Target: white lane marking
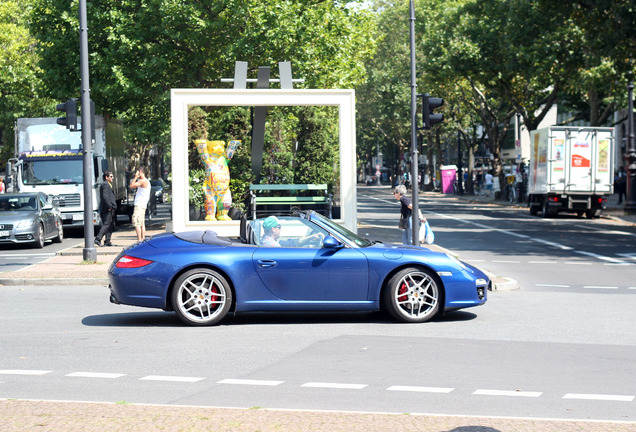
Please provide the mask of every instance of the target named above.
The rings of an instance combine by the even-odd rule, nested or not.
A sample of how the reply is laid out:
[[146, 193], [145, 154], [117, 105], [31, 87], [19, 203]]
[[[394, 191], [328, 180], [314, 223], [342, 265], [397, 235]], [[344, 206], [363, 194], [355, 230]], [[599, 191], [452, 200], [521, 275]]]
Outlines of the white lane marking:
[[559, 262], [555, 261], [530, 261], [527, 263], [532, 264], [556, 264]]
[[627, 289], [632, 290], [636, 290], [636, 287], [630, 287]]
[[522, 263], [520, 261], [508, 260], [494, 260], [491, 262], [500, 263], [513, 263], [518, 264]]
[[572, 261], [568, 261], [563, 263], [566, 265], [592, 265], [592, 263], [588, 262], [582, 262]]
[[0, 370], [0, 374], [13, 375], [44, 375], [52, 372], [53, 371], [39, 370], [12, 370], [6, 369], [8, 370]]
[[127, 374], [115, 373], [105, 373], [85, 372], [73, 372], [64, 376], [72, 377], [95, 378], [116, 379], [124, 376]]
[[285, 382], [284, 381], [264, 380], [258, 380], [236, 379], [223, 379], [225, 380], [218, 381], [217, 384], [245, 385], [262, 386], [277, 386]]
[[31, 253], [33, 254], [27, 253], [23, 253], [21, 254], [0, 254], [0, 257], [6, 258], [21, 257], [51, 257], [56, 255], [56, 253]]
[[302, 384], [301, 387], [312, 388], [320, 388], [343, 389], [363, 389], [369, 385], [363, 384], [357, 384], [337, 383], [333, 383], [311, 382], [307, 382], [309, 383]]
[[392, 386], [385, 389], [388, 391], [416, 392], [429, 393], [448, 393], [453, 392], [454, 388], [429, 387], [411, 386]]
[[576, 253], [596, 258], [602, 260], [614, 263], [627, 264], [624, 261], [614, 258], [601, 255], [590, 252], [582, 251], [575, 251], [575, 253]]
[[153, 381], [181, 382], [188, 382], [192, 383], [204, 380], [206, 378], [198, 377], [192, 377], [170, 376], [151, 375], [140, 378], [140, 380]]
[[571, 285], [567, 285], [549, 284], [535, 284], [535, 286], [544, 287], [562, 288], [569, 288], [570, 286]]
[[479, 389], [472, 393], [474, 395], [498, 396], [519, 397], [529, 397], [536, 398], [542, 395], [542, 392], [515, 391], [499, 390], [495, 390]]
[[636, 397], [632, 395], [616, 395], [594, 394], [583, 394], [569, 393], [565, 395], [564, 394], [563, 399], [568, 399], [591, 400], [616, 401], [632, 402]]
[[614, 286], [583, 286], [584, 289], [608, 289], [612, 290], [617, 289], [620, 287]]

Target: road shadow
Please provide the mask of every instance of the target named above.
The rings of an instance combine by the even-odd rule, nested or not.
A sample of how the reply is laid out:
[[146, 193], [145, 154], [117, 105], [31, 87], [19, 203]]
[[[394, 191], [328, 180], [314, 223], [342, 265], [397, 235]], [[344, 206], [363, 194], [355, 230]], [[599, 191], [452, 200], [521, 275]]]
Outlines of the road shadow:
[[[265, 325], [269, 324], [276, 325], [286, 324], [293, 325], [316, 324], [354, 324], [377, 325], [410, 325], [405, 323], [398, 322], [384, 312], [359, 312], [337, 313], [313, 312], [287, 312], [283, 313], [261, 312], [251, 312], [237, 315], [229, 315], [221, 322], [221, 326], [234, 325]], [[174, 312], [148, 311], [150, 312], [129, 312], [86, 316], [81, 322], [84, 326], [99, 327], [188, 327], [179, 320]], [[476, 318], [476, 314], [464, 311], [454, 311], [448, 313], [443, 317], [437, 316], [430, 322], [457, 322], [470, 321]]]
[[493, 427], [479, 426], [463, 426], [447, 431], [450, 432], [502, 432], [498, 429], [492, 428]]

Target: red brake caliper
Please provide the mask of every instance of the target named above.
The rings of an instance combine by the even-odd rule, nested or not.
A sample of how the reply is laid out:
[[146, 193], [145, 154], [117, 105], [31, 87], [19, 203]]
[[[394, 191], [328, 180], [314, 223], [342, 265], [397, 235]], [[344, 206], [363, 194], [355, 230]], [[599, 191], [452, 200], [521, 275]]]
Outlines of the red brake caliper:
[[398, 301], [401, 302], [405, 301], [407, 300], [407, 296], [401, 294], [406, 294], [408, 290], [408, 287], [406, 283], [403, 283], [398, 290]]

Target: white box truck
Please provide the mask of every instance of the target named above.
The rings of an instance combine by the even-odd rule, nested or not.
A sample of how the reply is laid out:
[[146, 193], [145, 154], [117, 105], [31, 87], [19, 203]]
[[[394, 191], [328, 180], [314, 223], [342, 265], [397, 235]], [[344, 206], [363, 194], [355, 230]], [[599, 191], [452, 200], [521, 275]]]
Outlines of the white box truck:
[[[20, 192], [43, 191], [57, 201], [65, 226], [84, 226], [83, 154], [81, 132], [69, 130], [57, 123], [57, 118], [20, 118], [16, 120], [15, 133], [15, 157], [9, 161], [7, 174], [10, 180], [7, 189]], [[113, 187], [117, 199], [119, 212], [127, 212], [125, 201], [127, 197], [123, 127], [120, 121], [95, 116], [95, 138], [92, 144], [92, 165], [90, 183], [93, 190], [92, 204], [94, 224], [99, 224], [99, 187], [103, 180], [103, 171], [110, 170], [114, 175]]]
[[535, 215], [540, 212], [545, 218], [561, 212], [575, 212], [580, 216], [584, 214], [589, 218], [597, 217], [605, 207], [607, 197], [613, 193], [613, 159], [615, 148], [614, 128], [604, 127], [567, 127], [552, 126], [531, 132], [531, 157], [529, 165], [528, 190], [528, 201], [531, 215]]

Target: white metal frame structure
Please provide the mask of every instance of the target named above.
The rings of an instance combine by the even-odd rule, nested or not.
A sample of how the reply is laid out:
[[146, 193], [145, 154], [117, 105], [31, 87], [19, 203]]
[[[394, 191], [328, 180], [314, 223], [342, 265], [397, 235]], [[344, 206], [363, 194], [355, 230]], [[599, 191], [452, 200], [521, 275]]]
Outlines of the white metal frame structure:
[[356, 198], [356, 173], [355, 92], [351, 89], [334, 90], [302, 89], [295, 90], [267, 89], [171, 89], [171, 131], [172, 167], [172, 231], [177, 232], [210, 228], [223, 236], [239, 236], [239, 221], [189, 221], [188, 182], [189, 175], [188, 160], [188, 108], [196, 106], [338, 106], [339, 114], [340, 186], [341, 218], [336, 220], [353, 232], [357, 232]]

